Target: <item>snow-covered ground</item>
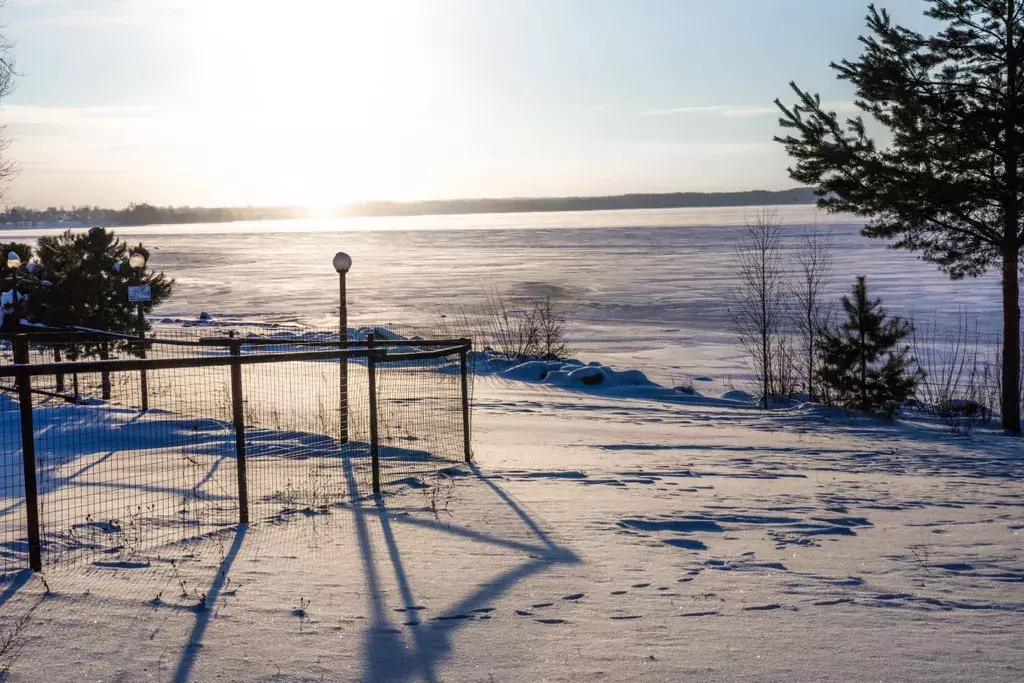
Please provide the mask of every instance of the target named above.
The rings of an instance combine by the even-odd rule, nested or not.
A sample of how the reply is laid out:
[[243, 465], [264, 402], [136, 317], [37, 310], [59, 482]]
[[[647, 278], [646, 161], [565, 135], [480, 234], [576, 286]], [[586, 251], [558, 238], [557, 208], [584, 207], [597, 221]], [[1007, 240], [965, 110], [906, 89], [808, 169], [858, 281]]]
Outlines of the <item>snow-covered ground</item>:
[[6, 625], [29, 613], [11, 680], [300, 681], [1020, 681], [1024, 676], [1020, 628], [1024, 615], [1024, 465], [1019, 442], [982, 431], [956, 440], [934, 425], [907, 420], [892, 424], [805, 406], [765, 413], [739, 404], [696, 399], [686, 402], [613, 397], [542, 385], [482, 378], [476, 385], [475, 465], [452, 470], [426, 488], [400, 488], [385, 497], [332, 506], [329, 512], [217, 533], [179, 562], [130, 567], [103, 565], [49, 572], [45, 579], [23, 575], [0, 588], [0, 609]]
[[[1024, 454], [1019, 442], [982, 428], [969, 437], [953, 437], [940, 425], [909, 415], [894, 423], [803, 405], [759, 411], [741, 393], [745, 368], [728, 325], [729, 260], [745, 211], [718, 209], [376, 219], [143, 228], [129, 234], [155, 248], [152, 263], [179, 279], [177, 296], [159, 314], [174, 324], [209, 310], [211, 328], [244, 320], [332, 325], [336, 282], [329, 258], [339, 248], [353, 254], [349, 314], [355, 323], [431, 324], [446, 306], [472, 305], [488, 282], [518, 294], [553, 291], [574, 299], [573, 341], [583, 362], [513, 365], [475, 356], [474, 463], [392, 486], [381, 500], [353, 495], [344, 476], [327, 513], [291, 512], [248, 528], [227, 527], [157, 555], [166, 561], [87, 561], [38, 575], [7, 576], [0, 588], [0, 638], [15, 628], [21, 649], [10, 680], [233, 681], [1024, 681]], [[838, 294], [861, 272], [892, 309], [952, 322], [965, 306], [991, 331], [998, 325], [998, 288], [993, 278], [953, 284], [931, 267], [859, 236], [857, 223], [792, 206], [781, 210], [790, 237], [815, 220], [835, 234]], [[157, 414], [141, 419], [163, 421], [224, 465], [222, 486], [232, 485], [227, 426]], [[97, 477], [119, 455], [96, 438], [94, 453], [65, 467], [71, 476]], [[112, 416], [126, 435], [135, 416], [94, 404], [63, 410], [98, 429]], [[274, 454], [282, 436], [272, 418], [252, 445]], [[307, 427], [283, 436], [295, 441], [319, 432], [311, 411]], [[672, 389], [691, 381], [698, 396]]]

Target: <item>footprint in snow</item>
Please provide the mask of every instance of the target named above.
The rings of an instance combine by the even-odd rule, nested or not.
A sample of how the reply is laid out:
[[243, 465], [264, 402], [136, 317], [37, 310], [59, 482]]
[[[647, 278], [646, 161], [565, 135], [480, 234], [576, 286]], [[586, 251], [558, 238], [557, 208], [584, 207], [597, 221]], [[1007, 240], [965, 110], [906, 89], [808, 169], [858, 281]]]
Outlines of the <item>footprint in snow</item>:
[[681, 617], [696, 617], [717, 615], [720, 613], [717, 611], [701, 611], [699, 612], [694, 612], [684, 613], [679, 616]]
[[851, 598], [841, 598], [837, 599], [818, 601], [813, 603], [813, 605], [818, 606], [831, 606], [848, 603], [853, 603], [855, 599]]
[[615, 620], [634, 620], [641, 619], [643, 615], [619, 615], [617, 616], [611, 616], [610, 619]]
[[648, 583], [637, 583], [639, 584], [635, 584], [631, 587], [636, 588], [645, 588], [650, 586], [652, 584]]
[[537, 619], [538, 623], [549, 624], [563, 624], [568, 622], [564, 619], [550, 618], [548, 619]]
[[617, 590], [615, 591], [611, 591], [611, 595], [623, 595], [627, 593], [627, 591], [625, 590]]
[[483, 608], [478, 608], [470, 611], [476, 613], [487, 613], [495, 611], [495, 607], [481, 607]]
[[561, 599], [569, 601], [575, 601], [579, 600], [584, 597], [585, 593], [578, 593], [566, 596]]
[[548, 603], [540, 603], [534, 604], [530, 607], [534, 609], [549, 607], [553, 605], [555, 603], [550, 602], [546, 602]]
[[526, 610], [515, 610], [515, 614], [521, 616], [534, 616], [534, 613]]
[[744, 607], [742, 611], [767, 611], [779, 609], [781, 608], [781, 605], [773, 603], [771, 604], [754, 606]]

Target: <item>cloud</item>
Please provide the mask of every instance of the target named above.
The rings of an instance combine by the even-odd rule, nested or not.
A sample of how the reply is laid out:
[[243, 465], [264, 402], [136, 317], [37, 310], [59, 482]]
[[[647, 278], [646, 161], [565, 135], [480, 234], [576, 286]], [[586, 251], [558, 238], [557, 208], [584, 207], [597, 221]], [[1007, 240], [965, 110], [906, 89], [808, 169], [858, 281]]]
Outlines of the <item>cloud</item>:
[[775, 107], [753, 106], [707, 105], [709, 106], [692, 106], [664, 109], [656, 109], [643, 111], [640, 115], [649, 116], [681, 115], [692, 114], [705, 114], [730, 117], [757, 116], [768, 114], [775, 111]]
[[144, 105], [105, 106], [87, 107], [54, 107], [27, 105], [5, 105], [0, 110], [0, 124], [23, 125], [37, 125], [44, 124], [71, 125], [88, 121], [130, 118], [136, 118], [155, 111], [155, 107]]
[[[640, 116], [650, 116], [703, 115], [727, 117], [754, 117], [778, 114], [778, 109], [773, 105], [760, 106], [756, 105], [705, 105], [701, 106], [688, 106], [672, 108], [644, 110]], [[839, 101], [826, 101], [822, 103], [824, 108], [839, 113], [856, 111], [853, 101], [841, 100]]]

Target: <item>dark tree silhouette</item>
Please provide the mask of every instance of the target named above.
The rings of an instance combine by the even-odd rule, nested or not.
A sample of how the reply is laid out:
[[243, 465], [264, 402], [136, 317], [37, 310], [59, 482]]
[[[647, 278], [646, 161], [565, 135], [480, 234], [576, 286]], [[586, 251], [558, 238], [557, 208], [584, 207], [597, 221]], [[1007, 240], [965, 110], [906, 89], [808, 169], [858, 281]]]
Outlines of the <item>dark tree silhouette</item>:
[[[142, 306], [147, 313], [170, 296], [174, 282], [162, 273], [154, 273], [146, 266], [140, 274], [133, 273], [128, 263], [130, 253], [139, 252], [148, 257], [149, 251], [141, 244], [131, 248], [111, 231], [101, 228], [94, 228], [85, 233], [66, 232], [60, 235], [40, 238], [36, 249], [41, 275], [53, 283], [30, 300], [30, 310], [37, 321], [55, 327], [79, 327], [134, 334], [138, 325], [137, 304], [128, 302], [128, 286], [137, 283], [151, 286], [152, 300]], [[87, 354], [96, 349], [83, 349]], [[75, 350], [69, 349], [74, 357]]]
[[893, 141], [883, 148], [868, 135], [862, 115], [841, 123], [834, 112], [823, 109], [819, 97], [790, 84], [800, 101], [790, 108], [775, 100], [782, 113], [780, 124], [791, 132], [778, 138], [796, 163], [789, 171], [794, 180], [817, 186], [819, 205], [832, 212], [850, 212], [871, 219], [862, 232], [869, 237], [896, 239], [891, 248], [917, 251], [955, 279], [979, 275], [994, 267], [1001, 268], [1003, 309], [1002, 424], [1011, 433], [1021, 434], [1020, 389], [1021, 338], [1019, 296], [1020, 257], [1024, 240], [1024, 181], [1021, 176], [1024, 139], [1024, 0], [931, 0], [926, 15], [945, 24], [935, 35], [927, 36], [892, 23], [889, 14], [870, 5], [863, 54], [856, 60], [830, 64], [840, 78], [856, 86], [856, 106], [889, 130]]

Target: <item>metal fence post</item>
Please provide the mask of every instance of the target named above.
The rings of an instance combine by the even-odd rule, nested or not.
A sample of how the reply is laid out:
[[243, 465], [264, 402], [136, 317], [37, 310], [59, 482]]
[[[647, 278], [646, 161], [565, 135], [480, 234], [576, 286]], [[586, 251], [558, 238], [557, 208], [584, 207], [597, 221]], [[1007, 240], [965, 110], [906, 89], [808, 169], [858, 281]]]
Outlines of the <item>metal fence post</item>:
[[[26, 367], [17, 379], [20, 415], [27, 532], [29, 544], [29, 565], [34, 572], [42, 570], [36, 462], [34, 443], [34, 430], [30, 370]], [[28, 366], [28, 338], [20, 335], [15, 340], [15, 364]]]
[[380, 474], [378, 428], [377, 394], [376, 387], [376, 366], [374, 342], [374, 332], [367, 333], [366, 345], [368, 350], [367, 364], [369, 392], [370, 448], [371, 452], [372, 488], [374, 494], [379, 494], [381, 489], [380, 482]]
[[[230, 365], [232, 405], [232, 417], [235, 431], [236, 449], [236, 471], [238, 487], [239, 511], [239, 523], [247, 524], [249, 520], [245, 442], [243, 397], [241, 370], [241, 363], [236, 361]], [[241, 356], [241, 342], [233, 340], [230, 344], [230, 355], [236, 358]]]
[[466, 464], [472, 461], [470, 426], [470, 412], [468, 388], [468, 352], [471, 347], [471, 342], [468, 340], [464, 340], [465, 345], [460, 352], [461, 401], [463, 426], [464, 456]]
[[349, 442], [349, 423], [348, 378], [348, 357], [344, 353], [347, 347], [347, 300], [345, 272], [339, 272], [339, 348], [343, 352], [340, 357], [339, 374], [340, 396], [339, 394], [340, 439], [341, 445]]

